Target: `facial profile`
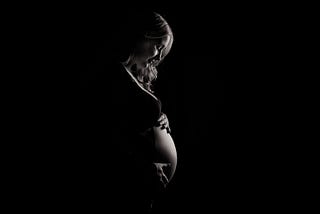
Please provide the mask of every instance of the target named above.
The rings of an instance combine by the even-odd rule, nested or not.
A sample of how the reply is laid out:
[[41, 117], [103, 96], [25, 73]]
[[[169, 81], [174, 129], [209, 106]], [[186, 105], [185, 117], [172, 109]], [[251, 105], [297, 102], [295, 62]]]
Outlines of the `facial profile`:
[[141, 69], [147, 68], [151, 66], [156, 67], [161, 61], [165, 56], [164, 54], [164, 50], [169, 47], [168, 46], [170, 41], [170, 37], [171, 36], [167, 35], [160, 38], [147, 38], [137, 44], [133, 54], [135, 60], [134, 60], [140, 70]]
[[148, 22], [145, 23], [144, 30], [141, 30], [139, 39], [135, 43], [129, 57], [125, 63], [130, 69], [137, 79], [149, 90], [151, 84], [157, 77], [158, 72], [156, 68], [162, 61], [169, 52], [171, 48], [173, 41], [173, 36], [172, 31], [168, 24], [163, 17], [156, 13], [152, 13], [152, 20], [149, 16]]

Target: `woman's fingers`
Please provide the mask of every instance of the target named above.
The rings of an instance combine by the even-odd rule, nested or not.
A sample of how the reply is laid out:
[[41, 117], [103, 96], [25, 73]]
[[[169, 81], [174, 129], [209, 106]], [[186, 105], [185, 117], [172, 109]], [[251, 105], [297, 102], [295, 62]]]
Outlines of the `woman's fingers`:
[[158, 127], [159, 127], [163, 130], [164, 129], [166, 129], [167, 133], [169, 133], [170, 135], [171, 131], [169, 124], [169, 121], [166, 115], [167, 114], [162, 113], [157, 122], [155, 126]]
[[157, 162], [153, 164], [156, 165], [158, 169], [161, 168], [162, 169], [166, 167], [170, 167], [171, 165], [171, 163], [160, 163]]
[[169, 163], [154, 163], [154, 165], [155, 165], [157, 169], [157, 173], [159, 178], [159, 180], [161, 183], [164, 189], [168, 184], [169, 182], [169, 180], [166, 175], [164, 171], [164, 170], [166, 167], [170, 167], [172, 165]]
[[158, 126], [162, 127], [161, 128], [161, 129], [165, 129], [169, 127], [169, 122], [167, 117], [163, 112], [162, 114], [158, 120]]
[[166, 175], [163, 173], [161, 177], [161, 181], [163, 184], [165, 188], [168, 184], [169, 182], [169, 181]]
[[159, 122], [165, 120], [166, 119], [166, 115], [163, 113], [162, 113], [158, 120]]

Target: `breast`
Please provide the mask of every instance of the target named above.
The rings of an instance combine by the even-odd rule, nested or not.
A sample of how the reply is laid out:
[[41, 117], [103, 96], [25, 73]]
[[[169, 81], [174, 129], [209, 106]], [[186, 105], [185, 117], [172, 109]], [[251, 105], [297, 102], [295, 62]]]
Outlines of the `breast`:
[[165, 173], [170, 181], [171, 180], [175, 172], [177, 164], [177, 154], [175, 145], [173, 140], [170, 134], [167, 133], [166, 129], [160, 129], [160, 127], [154, 127], [153, 129], [154, 133], [155, 145], [156, 153], [155, 162], [164, 163], [170, 163], [171, 165], [165, 172]]

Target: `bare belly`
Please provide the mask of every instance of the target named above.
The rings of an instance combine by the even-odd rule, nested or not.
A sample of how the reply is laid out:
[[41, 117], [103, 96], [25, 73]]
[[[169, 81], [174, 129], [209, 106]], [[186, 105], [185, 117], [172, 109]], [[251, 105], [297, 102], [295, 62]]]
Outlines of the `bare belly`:
[[162, 163], [170, 163], [171, 165], [165, 172], [165, 173], [170, 181], [171, 180], [173, 176], [176, 169], [177, 161], [177, 154], [174, 142], [170, 134], [167, 133], [166, 129], [161, 130], [160, 127], [154, 127], [153, 130], [154, 130], [155, 144], [157, 154], [155, 162]]

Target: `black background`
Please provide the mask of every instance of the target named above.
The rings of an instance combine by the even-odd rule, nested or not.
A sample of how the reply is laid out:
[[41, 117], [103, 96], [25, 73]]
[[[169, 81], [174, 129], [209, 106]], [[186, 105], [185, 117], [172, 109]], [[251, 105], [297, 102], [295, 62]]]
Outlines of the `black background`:
[[[29, 180], [19, 184], [20, 178], [27, 174], [32, 181], [33, 173], [37, 177], [41, 170], [30, 165], [46, 167], [39, 163], [49, 160], [46, 156], [52, 148], [56, 151], [61, 132], [68, 132], [68, 116], [63, 109], [69, 107], [64, 105], [72, 100], [72, 94], [85, 87], [91, 74], [111, 52], [105, 52], [113, 37], [112, 27], [118, 24], [119, 19], [126, 14], [126, 10], [136, 10], [130, 7], [124, 8], [103, 6], [71, 5], [46, 5], [39, 6], [23, 5], [14, 8], [8, 17], [7, 48], [8, 67], [4, 73], [8, 100], [5, 104], [8, 118], [7, 125], [12, 141], [20, 142], [13, 149], [14, 156], [10, 160], [16, 163], [20, 172], [15, 178], [17, 188], [25, 188]], [[168, 115], [178, 154], [178, 165], [175, 175], [163, 197], [155, 203], [155, 211], [177, 213], [183, 210], [201, 212], [209, 207], [213, 210], [222, 208], [221, 204], [226, 205], [233, 197], [236, 178], [231, 166], [229, 143], [224, 140], [225, 130], [224, 87], [225, 81], [223, 71], [217, 68], [217, 61], [219, 37], [217, 18], [214, 14], [214, 10], [205, 6], [197, 8], [191, 7], [187, 9], [176, 7], [150, 7], [150, 9], [161, 14], [169, 22], [174, 34], [174, 41], [172, 49], [163, 64], [159, 65], [159, 78], [155, 85], [155, 91], [162, 101], [164, 110]]]
[[[203, 7], [188, 9], [169, 7], [150, 7], [150, 9], [162, 14], [174, 31], [174, 43], [171, 51], [164, 62], [159, 67], [159, 77], [155, 85], [155, 90], [163, 104], [163, 109], [169, 117], [172, 130], [172, 135], [176, 144], [178, 155], [178, 166], [175, 176], [161, 199], [155, 202], [154, 209], [159, 212], [177, 213], [183, 211], [203, 212], [209, 208], [213, 209], [220, 209], [232, 200], [236, 192], [234, 182], [239, 181], [235, 174], [232, 156], [229, 143], [224, 140], [225, 131], [224, 110], [224, 76], [223, 71], [217, 69], [217, 59], [219, 38], [218, 25], [212, 9]], [[111, 32], [102, 27], [106, 24], [100, 20], [93, 24], [98, 33], [98, 39], [93, 35], [89, 35], [90, 40], [88, 50], [94, 50], [100, 54], [99, 46], [101, 42], [105, 45], [112, 41], [105, 42]], [[126, 16], [126, 10], [134, 10], [134, 8], [122, 8], [116, 16], [108, 14], [96, 14], [96, 18], [105, 17], [112, 19], [110, 25], [117, 24], [117, 17]], [[90, 54], [85, 53], [88, 59], [94, 60]], [[100, 38], [101, 31], [106, 37]]]
[[[265, 173], [269, 170], [263, 157], [268, 156], [269, 146], [263, 142], [269, 139], [266, 132], [257, 137], [260, 131], [255, 125], [255, 118], [251, 117], [249, 122], [245, 114], [250, 111], [255, 112], [255, 107], [263, 104], [252, 102], [246, 102], [247, 83], [255, 76], [246, 79], [246, 71], [258, 68], [264, 69], [260, 62], [255, 61], [255, 35], [260, 34], [251, 28], [256, 25], [247, 22], [253, 18], [239, 12], [233, 13], [214, 5], [189, 5], [182, 7], [165, 6], [148, 8], [160, 13], [169, 22], [174, 34], [174, 41], [172, 49], [164, 62], [159, 67], [159, 77], [155, 86], [156, 93], [162, 101], [164, 110], [168, 115], [178, 154], [178, 166], [174, 177], [163, 196], [155, 205], [156, 212], [178, 213], [185, 210], [199, 213], [207, 211], [244, 210], [253, 210], [258, 206], [262, 207], [274, 202], [267, 196], [272, 190], [275, 176]], [[117, 7], [93, 5], [47, 5], [36, 8], [28, 7], [15, 8], [8, 18], [7, 61], [8, 65], [5, 79], [8, 100], [5, 104], [8, 108], [8, 128], [15, 127], [10, 135], [11, 139], [30, 143], [16, 147], [14, 151], [26, 158], [25, 151], [37, 154], [35, 161], [41, 161], [41, 154], [45, 155], [55, 142], [49, 142], [50, 146], [46, 146], [46, 141], [54, 139], [55, 132], [49, 130], [61, 126], [67, 129], [63, 112], [65, 101], [72, 102], [72, 95], [87, 85], [86, 77], [90, 79], [91, 74], [111, 53], [106, 51], [109, 43], [113, 42], [113, 26], [117, 25], [122, 16], [126, 16], [126, 10], [135, 10], [134, 7]], [[226, 84], [233, 92], [226, 97], [225, 92]], [[254, 142], [260, 138], [260, 145]], [[253, 98], [259, 94], [253, 92]]]
[[[163, 104], [169, 119], [178, 154], [178, 167], [174, 177], [162, 199], [155, 204], [156, 212], [177, 213], [183, 211], [201, 212], [250, 211], [270, 210], [286, 202], [294, 208], [295, 180], [285, 174], [300, 164], [291, 157], [298, 154], [290, 152], [293, 146], [287, 140], [288, 135], [295, 136], [300, 132], [286, 131], [287, 121], [293, 121], [291, 106], [283, 105], [290, 95], [291, 85], [287, 88], [288, 65], [297, 65], [285, 57], [287, 50], [292, 51], [295, 47], [289, 38], [293, 35], [284, 32], [291, 17], [282, 12], [289, 10], [286, 6], [242, 3], [221, 5], [214, 4], [186, 3], [177, 6], [167, 5], [157, 2], [154, 7], [150, 2], [148, 8], [158, 12], [166, 18], [173, 30], [175, 37], [172, 49], [164, 62], [159, 67], [159, 78], [156, 84], [156, 92]], [[63, 145], [59, 138], [69, 131], [67, 112], [73, 112], [65, 103], [72, 103], [73, 95], [86, 85], [91, 73], [112, 53], [106, 51], [109, 43], [113, 42], [112, 30], [126, 12], [137, 8], [128, 5], [120, 7], [82, 3], [74, 4], [41, 4], [21, 3], [16, 5], [4, 6], [3, 31], [2, 85], [4, 86], [2, 99], [3, 119], [4, 146], [9, 146], [7, 163], [9, 167], [10, 193], [26, 201], [32, 191], [32, 184], [41, 182], [41, 176], [50, 151], [56, 151]]]

